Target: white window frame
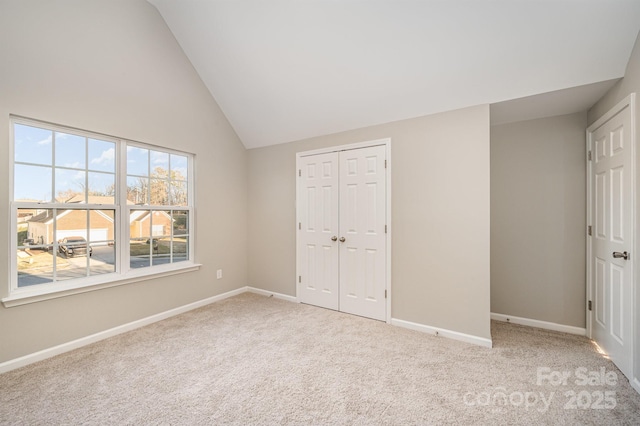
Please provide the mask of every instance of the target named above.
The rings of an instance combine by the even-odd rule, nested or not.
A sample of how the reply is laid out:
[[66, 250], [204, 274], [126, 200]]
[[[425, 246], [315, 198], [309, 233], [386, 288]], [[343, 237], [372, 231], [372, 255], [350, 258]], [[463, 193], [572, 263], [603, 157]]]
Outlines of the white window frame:
[[[197, 270], [202, 265], [195, 263], [195, 221], [194, 172], [195, 154], [102, 134], [11, 115], [10, 117], [9, 178], [10, 221], [8, 242], [10, 255], [8, 296], [1, 299], [5, 307], [9, 307], [101, 289], [159, 277]], [[69, 210], [69, 203], [34, 203], [14, 201], [15, 155], [14, 124], [18, 124], [107, 141], [114, 142], [116, 147], [115, 176], [116, 183], [115, 204], [80, 204], [72, 206], [84, 210], [95, 209], [114, 210], [115, 272], [22, 287], [18, 287], [17, 252], [17, 213], [20, 208], [32, 208], [36, 205], [42, 208], [57, 208]], [[127, 205], [127, 146], [131, 146], [184, 156], [188, 158], [187, 192], [188, 196], [187, 206], [173, 206]], [[131, 210], [146, 210], [155, 211], [182, 210], [188, 212], [188, 258], [184, 261], [138, 268], [130, 268], [129, 235], [131, 228], [127, 225]]]

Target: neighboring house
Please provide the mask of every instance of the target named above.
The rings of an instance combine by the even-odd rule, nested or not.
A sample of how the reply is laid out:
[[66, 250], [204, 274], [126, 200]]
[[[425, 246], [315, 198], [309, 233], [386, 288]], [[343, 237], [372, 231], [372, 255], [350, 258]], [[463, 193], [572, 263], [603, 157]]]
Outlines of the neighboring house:
[[[92, 210], [89, 217], [90, 227], [89, 236], [87, 233], [86, 210], [68, 209], [57, 211], [56, 231], [54, 236], [54, 218], [51, 210], [45, 210], [28, 220], [27, 238], [33, 239], [35, 244], [49, 244], [69, 236], [82, 236], [96, 245], [106, 244], [114, 239], [113, 210]], [[130, 238], [147, 238], [151, 236], [170, 236], [172, 221], [170, 215], [163, 211], [156, 211], [152, 214], [145, 210], [133, 210], [130, 219]], [[90, 196], [88, 201], [92, 204], [109, 204], [113, 202], [112, 197]], [[67, 201], [71, 203], [82, 204], [81, 197], [75, 197]]]
[[[25, 208], [20, 208], [17, 212], [17, 221], [19, 224], [28, 222], [31, 218], [43, 212], [43, 209]], [[15, 202], [38, 202], [38, 200], [30, 199], [20, 199]]]
[[114, 237], [114, 232], [113, 217], [109, 215], [110, 211], [91, 211], [89, 217], [91, 228], [89, 237], [87, 234], [86, 210], [70, 210], [58, 210], [56, 225], [56, 231], [54, 236], [54, 217], [51, 210], [46, 210], [42, 213], [35, 216], [28, 221], [28, 238], [33, 239], [35, 244], [48, 244], [66, 237], [77, 236], [81, 236], [93, 242], [97, 242], [96, 245], [105, 244], [109, 241], [113, 241]]
[[171, 233], [172, 220], [170, 215], [163, 211], [156, 211], [134, 210], [130, 216], [130, 238], [149, 238], [149, 230], [151, 230], [151, 236], [169, 236]]
[[41, 210], [31, 209], [20, 209], [17, 214], [17, 223], [24, 223], [28, 222], [31, 218], [35, 216], [41, 212]]

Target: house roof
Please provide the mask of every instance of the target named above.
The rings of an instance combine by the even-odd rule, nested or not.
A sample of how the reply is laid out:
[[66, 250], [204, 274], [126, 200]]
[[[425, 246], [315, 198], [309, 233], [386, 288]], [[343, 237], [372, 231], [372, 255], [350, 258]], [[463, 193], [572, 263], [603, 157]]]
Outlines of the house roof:
[[[27, 221], [30, 223], [44, 223], [48, 224], [52, 223], [53, 215], [49, 214], [50, 210], [46, 210], [41, 213], [32, 217], [32, 218]], [[75, 211], [81, 211], [83, 215], [86, 210], [68, 209], [57, 209], [57, 215], [58, 219], [63, 216], [67, 215]], [[96, 210], [97, 214], [112, 222], [113, 222], [113, 218], [99, 210]]]
[[39, 214], [32, 217], [28, 222], [33, 223], [46, 223], [50, 221], [53, 217], [53, 215], [49, 214], [50, 210], [45, 210], [45, 211]]
[[[89, 195], [87, 200], [89, 204], [114, 204], [114, 196], [99, 196]], [[85, 203], [84, 194], [77, 194], [66, 200], [58, 200], [58, 202], [73, 203]]]
[[[49, 210], [45, 210], [45, 211], [39, 214], [32, 217], [28, 222], [33, 223], [48, 223], [52, 221], [53, 215], [49, 214]], [[135, 210], [131, 212], [130, 219], [130, 223], [146, 220], [149, 216], [150, 212], [147, 210]], [[63, 210], [59, 209], [57, 216], [60, 217], [67, 214], [75, 210], [71, 209]], [[170, 215], [163, 211], [159, 211], [157, 212], [169, 219], [171, 219]], [[106, 219], [113, 221], [113, 219], [108, 216], [103, 214]], [[99, 210], [97, 214], [102, 214]]]
[[[146, 210], [134, 210], [131, 212], [130, 219], [130, 223], [143, 221], [149, 218], [150, 214], [150, 211]], [[163, 211], [154, 211], [164, 216], [166, 218], [170, 220], [171, 216], [165, 212]]]
[[[190, 0], [147, 0], [157, 7], [181, 46], [247, 148], [265, 146], [480, 104], [492, 104], [622, 78], [640, 27], [640, 1], [634, 0], [381, 0], [359, 1], [263, 0], [212, 1]], [[582, 108], [595, 102], [597, 93], [592, 91], [591, 97], [568, 108]], [[545, 106], [550, 106], [558, 97], [546, 99]]]
[[[114, 196], [97, 196], [89, 195], [87, 200], [89, 204], [107, 204], [111, 205], [114, 204]], [[73, 204], [71, 203], [80, 204], [85, 204], [84, 195], [82, 194], [77, 194], [68, 199], [57, 199], [57, 202], [62, 203], [66, 203]], [[134, 203], [127, 199], [126, 201], [127, 205], [133, 205]]]

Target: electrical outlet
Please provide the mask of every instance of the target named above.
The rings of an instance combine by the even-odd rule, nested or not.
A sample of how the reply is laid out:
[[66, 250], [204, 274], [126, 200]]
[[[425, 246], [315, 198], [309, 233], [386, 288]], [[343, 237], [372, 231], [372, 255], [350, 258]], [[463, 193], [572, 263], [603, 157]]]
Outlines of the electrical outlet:
[[221, 279], [223, 275], [222, 273], [222, 269], [218, 269], [217, 272], [217, 279]]

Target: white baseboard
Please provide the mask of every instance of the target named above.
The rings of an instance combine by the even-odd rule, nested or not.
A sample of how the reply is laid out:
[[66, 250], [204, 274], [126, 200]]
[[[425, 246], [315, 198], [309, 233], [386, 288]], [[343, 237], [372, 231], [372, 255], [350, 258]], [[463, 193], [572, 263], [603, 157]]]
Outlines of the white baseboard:
[[640, 394], [640, 382], [638, 378], [634, 378], [634, 379], [630, 381], [630, 383], [635, 390]]
[[491, 319], [493, 320], [512, 323], [522, 325], [539, 328], [555, 331], [584, 336], [586, 336], [586, 328], [582, 328], [578, 327], [565, 325], [549, 322], [531, 319], [496, 313], [491, 313]]
[[1, 363], [0, 364], [0, 374], [37, 362], [47, 359], [52, 357], [96, 342], [142, 327], [207, 305], [248, 291], [246, 286], [241, 288], [182, 306], [125, 324], [100, 332], [65, 343], [30, 354]]
[[490, 339], [480, 337], [440, 328], [425, 325], [398, 319], [392, 318], [391, 323], [392, 325], [409, 329], [422, 332], [436, 336], [440, 336], [473, 344], [489, 348], [492, 348], [492, 340]]
[[298, 302], [297, 297], [283, 294], [269, 291], [253, 287], [247, 286], [246, 291], [257, 294], [265, 296], [271, 297], [297, 303]]

